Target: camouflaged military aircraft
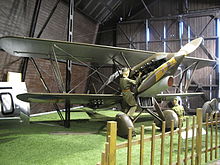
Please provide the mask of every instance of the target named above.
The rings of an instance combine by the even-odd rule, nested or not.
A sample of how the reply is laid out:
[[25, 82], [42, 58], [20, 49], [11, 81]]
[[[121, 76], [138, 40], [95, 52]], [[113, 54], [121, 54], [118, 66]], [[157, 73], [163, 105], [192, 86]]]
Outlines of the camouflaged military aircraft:
[[[159, 120], [165, 120], [163, 113], [158, 106], [158, 104], [155, 104], [156, 113], [147, 108], [156, 100], [151, 98], [162, 99], [173, 98], [177, 96], [187, 97], [188, 96], [197, 96], [204, 93], [186, 93], [164, 94], [161, 93], [173, 85], [173, 76], [181, 63], [187, 67], [194, 66], [198, 69], [206, 66], [213, 65], [214, 60], [205, 59], [186, 56], [196, 50], [203, 41], [201, 37], [193, 40], [181, 48], [178, 52], [174, 53], [155, 52], [116, 47], [81, 43], [50, 40], [24, 37], [5, 36], [0, 38], [0, 48], [9, 54], [20, 57], [40, 58], [55, 61], [69, 60], [86, 65], [86, 62], [95, 63], [99, 65], [108, 64], [118, 65], [122, 67], [129, 67], [131, 70], [130, 77], [135, 78], [138, 73], [142, 71], [142, 78], [135, 94], [139, 106], [146, 110]], [[110, 107], [110, 106], [122, 103], [122, 95], [118, 94], [87, 94], [65, 93], [24, 93], [17, 96], [20, 100], [28, 102], [41, 102], [60, 103], [68, 100], [73, 104], [81, 104], [93, 108], [97, 108]], [[121, 73], [120, 68], [117, 72], [110, 76], [108, 80], [103, 85], [101, 89], [113, 82]]]

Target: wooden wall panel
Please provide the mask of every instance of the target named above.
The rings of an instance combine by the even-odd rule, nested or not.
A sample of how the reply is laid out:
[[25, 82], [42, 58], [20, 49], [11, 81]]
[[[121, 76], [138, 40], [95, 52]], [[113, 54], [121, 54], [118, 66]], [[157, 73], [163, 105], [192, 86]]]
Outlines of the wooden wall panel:
[[220, 7], [220, 2], [217, 0], [189, 0], [190, 8], [190, 10], [196, 10], [209, 9], [213, 8]]
[[[145, 50], [146, 48], [145, 41], [146, 43], [146, 31], [145, 24], [143, 23], [137, 23], [133, 24], [119, 24], [120, 27], [117, 28], [117, 45], [122, 47], [126, 47], [134, 49], [140, 49]], [[134, 47], [132, 45], [133, 43]]]
[[[208, 9], [209, 10], [216, 8], [220, 8], [220, 1], [218, 0], [188, 0], [188, 6], [185, 2], [185, 0], [158, 0], [154, 1], [148, 5], [148, 8], [154, 18], [160, 17], [164, 17], [176, 15], [180, 14], [181, 15], [190, 12], [199, 10], [203, 10], [204, 11]], [[146, 19], [146, 13], [149, 13], [145, 10], [137, 16], [134, 18], [139, 19]]]
[[163, 38], [163, 34], [164, 22], [162, 21], [150, 21], [149, 23], [150, 37], [150, 41], [157, 41], [162, 39]]
[[158, 0], [149, 5], [149, 8], [151, 12], [154, 17], [158, 17], [171, 15], [178, 14], [178, 1], [174, 0]]

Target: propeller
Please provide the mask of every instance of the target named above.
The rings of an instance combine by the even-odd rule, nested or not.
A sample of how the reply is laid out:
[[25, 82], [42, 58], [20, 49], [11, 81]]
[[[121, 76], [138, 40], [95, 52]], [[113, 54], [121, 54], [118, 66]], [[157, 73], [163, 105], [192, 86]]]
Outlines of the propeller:
[[204, 38], [200, 37], [198, 38], [197, 38], [193, 40], [185, 45], [177, 52], [175, 56], [187, 55], [191, 53], [197, 49], [200, 45], [202, 43], [203, 39]]

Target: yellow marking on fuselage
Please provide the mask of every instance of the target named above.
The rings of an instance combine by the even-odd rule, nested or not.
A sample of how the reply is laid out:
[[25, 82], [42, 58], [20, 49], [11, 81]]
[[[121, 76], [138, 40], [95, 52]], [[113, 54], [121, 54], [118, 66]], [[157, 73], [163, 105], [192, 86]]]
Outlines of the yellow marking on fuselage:
[[172, 58], [165, 63], [161, 65], [161, 66], [156, 69], [155, 73], [156, 77], [156, 81], [160, 80], [164, 75], [168, 69], [176, 64], [177, 62], [174, 57]]

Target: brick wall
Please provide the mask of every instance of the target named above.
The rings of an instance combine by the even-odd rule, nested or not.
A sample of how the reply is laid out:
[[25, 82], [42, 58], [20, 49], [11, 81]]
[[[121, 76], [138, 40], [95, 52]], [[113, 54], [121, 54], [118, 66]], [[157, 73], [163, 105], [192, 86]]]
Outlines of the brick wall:
[[[28, 36], [30, 28], [33, 13], [35, 5], [35, 0], [24, 1], [12, 0], [2, 0], [0, 3], [1, 8], [0, 13], [0, 36], [13, 35], [24, 36]], [[41, 38], [60, 40], [66, 40], [67, 36], [67, 26], [68, 4], [61, 1], [47, 26], [41, 36]], [[74, 41], [90, 43], [95, 43], [96, 33], [98, 28], [98, 24], [90, 20], [86, 17], [80, 13], [76, 11], [74, 15]], [[5, 81], [6, 75], [8, 71], [20, 72], [21, 63], [22, 59], [12, 56], [11, 56], [4, 52], [0, 51], [0, 75], [1, 81]], [[89, 70], [88, 68], [82, 66], [74, 65], [72, 68], [72, 87], [77, 87], [73, 92], [81, 93], [85, 93], [86, 80]], [[26, 81], [27, 87], [29, 92], [46, 92], [41, 82], [34, 66], [30, 60], [28, 66], [26, 77]], [[41, 71], [43, 76], [52, 92], [59, 92], [53, 73], [51, 69], [50, 61], [45, 60], [41, 59], [35, 59], [37, 64]], [[54, 5], [56, 1], [50, 0], [42, 1], [42, 2], [35, 33], [35, 36], [37, 36], [48, 16]], [[31, 104], [31, 113], [35, 113], [49, 111], [54, 109], [52, 105], [48, 104]], [[65, 64], [60, 62], [59, 66], [62, 74], [63, 80], [65, 83]]]

